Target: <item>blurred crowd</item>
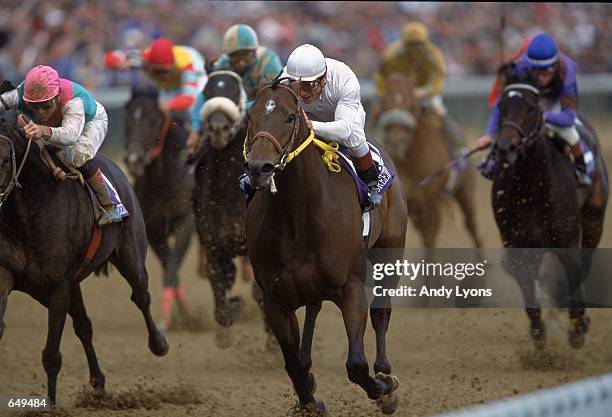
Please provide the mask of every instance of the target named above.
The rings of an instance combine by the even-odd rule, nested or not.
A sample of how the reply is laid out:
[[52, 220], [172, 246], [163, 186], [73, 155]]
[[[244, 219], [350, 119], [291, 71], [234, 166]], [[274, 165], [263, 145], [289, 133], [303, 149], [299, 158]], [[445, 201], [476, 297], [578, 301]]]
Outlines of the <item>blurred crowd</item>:
[[500, 16], [505, 15], [504, 45], [508, 51], [518, 47], [524, 37], [545, 31], [556, 38], [562, 51], [574, 58], [582, 72], [612, 72], [612, 6], [604, 3], [441, 3], [415, 2], [275, 2], [253, 1], [248, 2], [183, 0], [1, 0], [0, 5], [0, 78], [19, 82], [30, 67], [42, 63], [54, 66], [62, 76], [79, 82], [91, 89], [101, 88], [130, 82], [129, 77], [104, 70], [103, 52], [113, 49], [144, 49], [151, 40], [161, 36], [168, 37], [176, 43], [196, 47], [209, 61], [220, 55], [223, 32], [232, 24], [245, 23], [255, 27], [261, 44], [277, 51], [284, 63], [294, 47], [307, 42], [319, 46], [326, 55], [347, 62], [360, 77], [371, 77], [377, 68], [383, 47], [398, 38], [403, 24], [411, 20], [419, 20], [427, 25], [432, 41], [441, 48], [446, 60], [447, 73], [451, 75], [492, 74], [499, 63]]

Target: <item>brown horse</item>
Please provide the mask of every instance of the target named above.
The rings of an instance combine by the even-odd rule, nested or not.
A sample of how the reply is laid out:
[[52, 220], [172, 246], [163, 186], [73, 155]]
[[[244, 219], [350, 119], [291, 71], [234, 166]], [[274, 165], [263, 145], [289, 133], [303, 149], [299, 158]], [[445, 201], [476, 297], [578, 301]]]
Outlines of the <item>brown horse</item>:
[[[314, 399], [315, 381], [311, 372], [311, 349], [315, 320], [323, 300], [332, 301], [341, 309], [350, 347], [346, 364], [349, 379], [363, 388], [370, 399], [376, 399], [383, 412], [392, 413], [397, 406], [397, 397], [394, 393], [399, 381], [391, 375], [391, 366], [387, 358], [385, 337], [391, 314], [391, 303], [389, 297], [376, 299], [370, 307], [370, 313], [377, 340], [377, 357], [374, 365], [375, 377], [370, 376], [363, 343], [368, 307], [364, 285], [366, 254], [362, 245], [362, 215], [355, 186], [349, 173], [344, 170], [338, 173], [330, 172], [321, 159], [321, 152], [313, 145], [307, 146], [288, 163], [288, 155], [306, 142], [310, 133], [297, 94], [298, 84], [283, 85], [279, 79], [274, 84], [261, 88], [249, 113], [249, 131], [247, 135], [245, 168], [256, 191], [247, 209], [246, 228], [248, 253], [254, 268], [255, 277], [263, 292], [265, 314], [282, 350], [286, 370], [292, 382], [301, 406], [317, 413], [324, 413], [325, 406]], [[407, 218], [402, 185], [396, 176], [397, 183], [385, 194], [381, 207], [371, 212], [372, 229], [369, 247], [404, 249]], [[306, 305], [306, 316], [301, 343], [295, 310]], [[385, 164], [393, 168], [390, 158], [384, 153]]]
[[446, 165], [450, 159], [449, 150], [443, 135], [441, 118], [432, 111], [424, 110], [415, 95], [415, 84], [413, 80], [399, 73], [392, 73], [387, 80], [387, 92], [382, 101], [382, 112], [379, 121], [384, 130], [384, 144], [396, 164], [401, 177], [407, 199], [408, 213], [421, 236], [424, 246], [428, 248], [434, 247], [440, 226], [442, 202], [448, 192], [457, 201], [463, 213], [465, 224], [475, 247], [481, 247], [481, 241], [475, 221], [475, 201], [474, 192], [475, 170], [468, 166], [459, 173], [447, 171], [421, 188], [417, 184], [421, 179]]

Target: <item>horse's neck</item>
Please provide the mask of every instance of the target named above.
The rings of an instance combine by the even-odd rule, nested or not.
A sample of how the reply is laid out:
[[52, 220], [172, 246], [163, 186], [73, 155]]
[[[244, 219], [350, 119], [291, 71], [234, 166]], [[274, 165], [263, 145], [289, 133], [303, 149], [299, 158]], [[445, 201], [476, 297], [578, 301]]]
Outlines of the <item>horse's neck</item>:
[[[552, 161], [554, 149], [552, 149], [552, 143], [545, 137], [540, 137], [526, 151], [526, 156], [518, 161], [506, 177], [505, 182], [510, 196], [520, 200], [523, 198], [536, 205], [538, 201], [547, 202], [555, 185], [555, 180], [552, 167]], [[526, 203], [525, 207], [527, 210], [530, 205]]]
[[418, 175], [427, 175], [433, 166], [443, 166], [448, 159], [447, 155], [447, 151], [444, 139], [441, 135], [437, 120], [433, 114], [421, 112], [416, 119], [417, 123], [413, 133], [413, 137], [407, 149], [407, 160], [409, 164], [408, 169]]
[[316, 207], [318, 201], [320, 201], [324, 192], [326, 169], [327, 169], [321, 159], [320, 151], [312, 144], [290, 162], [281, 173], [275, 176], [275, 181], [278, 191], [277, 195], [271, 195], [270, 197], [273, 203], [283, 207], [288, 212], [296, 210], [303, 210], [308, 207]]
[[148, 175], [171, 181], [177, 176], [182, 176], [182, 166], [184, 165], [181, 160], [181, 151], [184, 149], [186, 140], [185, 133], [178, 125], [171, 124], [167, 133], [162, 150], [159, 156], [147, 167]]

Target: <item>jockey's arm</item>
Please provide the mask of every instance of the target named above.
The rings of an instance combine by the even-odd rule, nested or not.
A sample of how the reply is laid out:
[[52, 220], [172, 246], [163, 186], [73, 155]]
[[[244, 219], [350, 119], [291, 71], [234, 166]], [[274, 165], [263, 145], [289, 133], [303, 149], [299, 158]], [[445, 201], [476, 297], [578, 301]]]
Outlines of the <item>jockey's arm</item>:
[[445, 76], [445, 68], [444, 57], [438, 48], [432, 46], [430, 53], [430, 59], [427, 71], [428, 75], [426, 84], [420, 87], [421, 95], [424, 98], [429, 98], [441, 95], [443, 91]]
[[49, 142], [61, 146], [68, 146], [76, 144], [83, 131], [85, 124], [85, 115], [83, 102], [80, 98], [76, 98], [69, 101], [63, 108], [62, 122], [60, 127], [52, 127]]
[[191, 109], [191, 120], [192, 132], [198, 132], [202, 130], [201, 110], [205, 102], [205, 98], [202, 92], [198, 92], [195, 103]]
[[8, 110], [17, 108], [19, 103], [19, 97], [17, 88], [0, 95], [0, 112], [8, 111]]
[[563, 127], [572, 127], [575, 123], [576, 117], [577, 101], [575, 96], [565, 95], [562, 95], [559, 100], [561, 105], [561, 111], [546, 111], [544, 114], [544, 119], [546, 123], [556, 126]]
[[352, 76], [346, 80], [342, 88], [343, 94], [336, 107], [335, 112], [335, 120], [331, 122], [324, 122], [312, 121], [313, 129], [316, 135], [331, 141], [337, 141], [342, 143], [348, 139], [352, 131], [354, 122], [359, 117], [360, 95], [360, 86], [356, 77], [353, 73]]
[[118, 49], [105, 53], [104, 57], [104, 61], [106, 68], [113, 70], [119, 69], [140, 68], [142, 67], [143, 63], [142, 57], [139, 50], [134, 49], [126, 51]]
[[196, 102], [199, 93], [198, 88], [198, 81], [201, 75], [199, 72], [187, 69], [181, 73], [181, 93], [164, 103], [165, 107], [170, 110], [179, 112], [184, 111], [188, 111]]

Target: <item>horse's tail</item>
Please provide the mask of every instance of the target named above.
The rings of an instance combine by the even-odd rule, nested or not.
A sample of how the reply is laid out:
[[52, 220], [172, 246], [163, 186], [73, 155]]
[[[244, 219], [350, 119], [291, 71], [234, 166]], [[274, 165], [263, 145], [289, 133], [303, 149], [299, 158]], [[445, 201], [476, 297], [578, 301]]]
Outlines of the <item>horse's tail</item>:
[[103, 275], [107, 277], [109, 276], [109, 261], [105, 261], [95, 269], [95, 272], [94, 272], [96, 276], [100, 276]]

